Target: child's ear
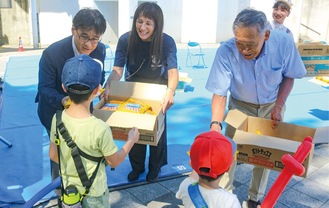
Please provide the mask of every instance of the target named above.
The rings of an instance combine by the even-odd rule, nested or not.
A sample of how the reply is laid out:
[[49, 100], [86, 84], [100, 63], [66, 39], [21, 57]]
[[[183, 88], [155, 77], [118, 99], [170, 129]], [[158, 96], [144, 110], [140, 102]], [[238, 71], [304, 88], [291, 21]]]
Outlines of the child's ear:
[[63, 83], [62, 82], [62, 87], [63, 91], [67, 93], [67, 90], [65, 88]]
[[99, 86], [93, 90], [93, 94], [98, 94], [98, 93], [101, 89], [101, 85], [99, 83]]

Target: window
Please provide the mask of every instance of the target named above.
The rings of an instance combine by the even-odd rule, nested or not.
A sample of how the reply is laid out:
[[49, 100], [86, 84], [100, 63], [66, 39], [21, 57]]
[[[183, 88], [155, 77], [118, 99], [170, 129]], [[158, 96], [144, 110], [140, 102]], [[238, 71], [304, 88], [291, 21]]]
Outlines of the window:
[[0, 8], [12, 8], [12, 5], [11, 0], [0, 0]]

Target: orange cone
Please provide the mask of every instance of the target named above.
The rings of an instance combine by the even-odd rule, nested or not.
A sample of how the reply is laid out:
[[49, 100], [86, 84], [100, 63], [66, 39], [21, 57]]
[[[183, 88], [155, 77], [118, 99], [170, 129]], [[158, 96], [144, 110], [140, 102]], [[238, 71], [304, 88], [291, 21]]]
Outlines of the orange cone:
[[22, 40], [20, 36], [19, 38], [19, 46], [18, 50], [19, 52], [23, 52], [24, 50]]

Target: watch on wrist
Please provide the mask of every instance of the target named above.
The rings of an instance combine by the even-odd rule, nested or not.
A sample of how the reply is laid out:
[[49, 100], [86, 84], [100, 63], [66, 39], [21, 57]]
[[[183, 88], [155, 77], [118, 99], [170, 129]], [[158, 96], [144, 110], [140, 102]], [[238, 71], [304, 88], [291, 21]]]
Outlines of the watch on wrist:
[[210, 129], [212, 125], [215, 124], [219, 125], [221, 130], [222, 130], [222, 123], [218, 121], [212, 121], [210, 125]]

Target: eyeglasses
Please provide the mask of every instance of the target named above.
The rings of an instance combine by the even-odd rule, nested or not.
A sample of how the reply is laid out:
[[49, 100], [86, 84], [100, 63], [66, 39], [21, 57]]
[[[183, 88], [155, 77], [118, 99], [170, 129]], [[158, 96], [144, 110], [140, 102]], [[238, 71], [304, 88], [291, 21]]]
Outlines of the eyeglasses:
[[244, 42], [246, 43], [241, 42], [236, 39], [236, 42], [235, 40], [237, 48], [243, 50], [252, 50], [258, 47], [260, 43], [261, 43], [260, 38], [258, 38], [254, 41], [250, 42]]
[[101, 41], [101, 38], [90, 38], [86, 36], [82, 35], [79, 35], [77, 32], [77, 34], [79, 38], [79, 40], [84, 41], [82, 42], [87, 43], [89, 41], [93, 44], [98, 44], [99, 41]]
[[258, 46], [258, 42], [256, 43], [243, 43], [236, 41], [236, 45], [239, 49], [248, 50], [246, 49], [250, 50], [256, 48]]

